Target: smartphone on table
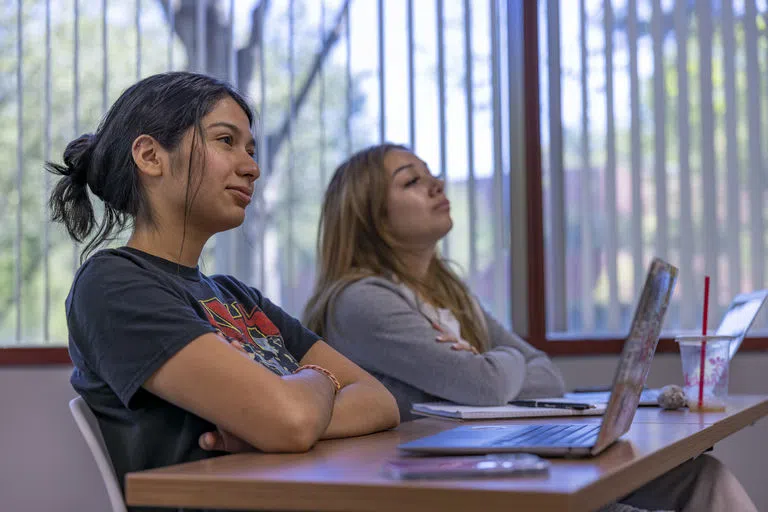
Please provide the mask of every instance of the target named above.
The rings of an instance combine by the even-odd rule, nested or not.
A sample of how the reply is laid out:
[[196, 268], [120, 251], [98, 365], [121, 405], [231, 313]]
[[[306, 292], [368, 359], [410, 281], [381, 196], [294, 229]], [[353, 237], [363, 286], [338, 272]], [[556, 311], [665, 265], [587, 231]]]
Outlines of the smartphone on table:
[[461, 478], [519, 476], [541, 475], [549, 471], [550, 462], [536, 455], [523, 453], [483, 456], [417, 457], [405, 457], [388, 461], [384, 466], [383, 473], [387, 476], [394, 479], [438, 479]]

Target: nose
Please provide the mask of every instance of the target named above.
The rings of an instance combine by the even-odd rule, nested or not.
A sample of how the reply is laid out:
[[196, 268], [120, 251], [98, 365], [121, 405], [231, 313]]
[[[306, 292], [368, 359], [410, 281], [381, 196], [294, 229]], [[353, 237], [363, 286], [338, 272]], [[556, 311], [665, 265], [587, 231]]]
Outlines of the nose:
[[445, 186], [445, 182], [442, 178], [434, 177], [432, 181], [432, 184], [430, 188], [430, 194], [433, 196], [443, 193]]
[[238, 165], [237, 170], [237, 174], [241, 176], [247, 177], [252, 182], [256, 180], [260, 177], [260, 168], [258, 164], [255, 160], [253, 156], [244, 151], [245, 157], [242, 162]]

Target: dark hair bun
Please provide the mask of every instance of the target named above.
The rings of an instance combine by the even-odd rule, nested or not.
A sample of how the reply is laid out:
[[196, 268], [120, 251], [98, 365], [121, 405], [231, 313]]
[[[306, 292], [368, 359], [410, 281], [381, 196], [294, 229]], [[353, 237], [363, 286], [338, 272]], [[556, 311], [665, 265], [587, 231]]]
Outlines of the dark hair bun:
[[82, 185], [86, 184], [95, 142], [95, 135], [87, 133], [68, 143], [63, 155], [63, 159], [66, 169], [63, 174], [69, 177], [74, 183]]

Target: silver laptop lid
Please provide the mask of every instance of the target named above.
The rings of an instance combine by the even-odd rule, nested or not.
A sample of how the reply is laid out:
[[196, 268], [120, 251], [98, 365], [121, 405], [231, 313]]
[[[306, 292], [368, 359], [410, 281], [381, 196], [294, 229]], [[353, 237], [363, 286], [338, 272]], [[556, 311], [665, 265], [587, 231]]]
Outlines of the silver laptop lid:
[[640, 396], [648, 375], [669, 301], [677, 279], [679, 269], [656, 257], [651, 263], [635, 312], [628, 336], [624, 344], [623, 349], [613, 382], [611, 394], [596, 443], [592, 450], [595, 454], [600, 452], [629, 430], [640, 399]]
[[768, 295], [768, 288], [760, 291], [738, 295], [733, 299], [724, 315], [716, 332], [717, 335], [721, 335], [734, 336], [735, 338], [730, 347], [730, 358], [732, 359], [739, 348], [745, 336], [750, 328]]

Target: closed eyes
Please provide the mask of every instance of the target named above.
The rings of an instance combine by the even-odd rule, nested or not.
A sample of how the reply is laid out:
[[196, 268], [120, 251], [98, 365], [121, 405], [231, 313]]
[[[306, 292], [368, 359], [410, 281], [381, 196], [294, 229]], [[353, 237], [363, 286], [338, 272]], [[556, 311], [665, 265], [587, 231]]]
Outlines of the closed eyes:
[[[421, 180], [423, 176], [415, 176], [403, 184], [405, 189], [406, 188], [418, 184]], [[428, 173], [427, 176], [429, 179], [426, 183], [430, 183], [435, 180], [439, 179], [438, 177]]]

